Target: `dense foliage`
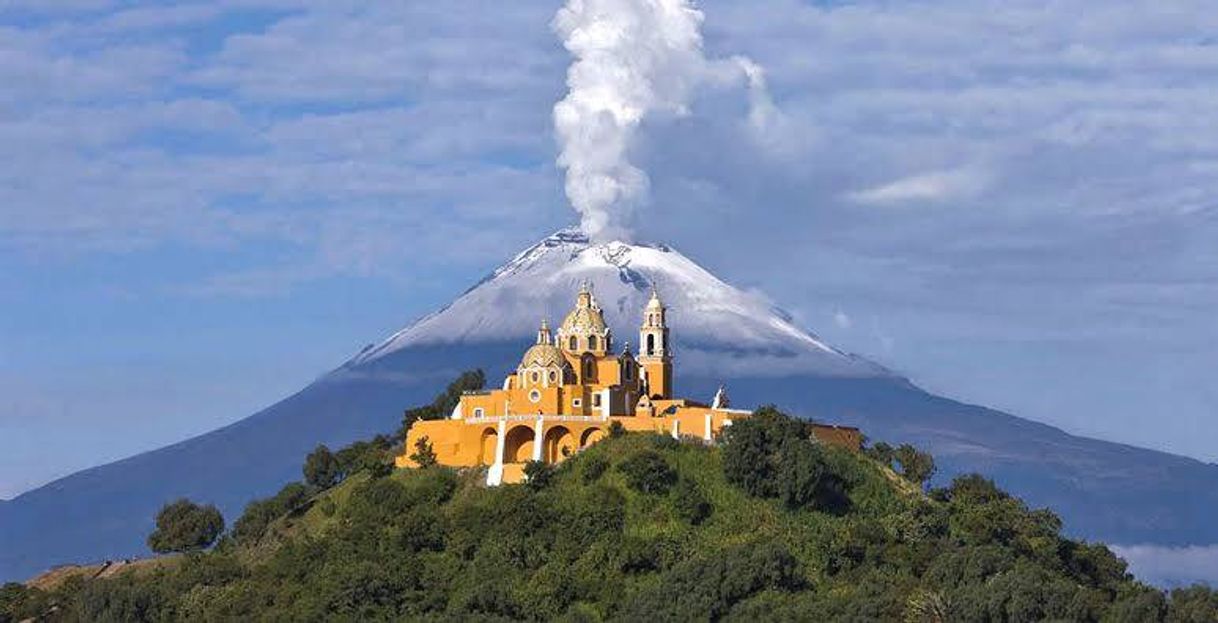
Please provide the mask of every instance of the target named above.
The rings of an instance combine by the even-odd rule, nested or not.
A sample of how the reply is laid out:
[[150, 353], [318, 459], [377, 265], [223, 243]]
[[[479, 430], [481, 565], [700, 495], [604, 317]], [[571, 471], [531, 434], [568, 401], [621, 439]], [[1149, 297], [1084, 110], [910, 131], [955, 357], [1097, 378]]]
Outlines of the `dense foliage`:
[[77, 581], [49, 593], [12, 585], [0, 589], [0, 620], [42, 613], [59, 620], [598, 620], [1011, 621], [1218, 621], [1218, 594], [1199, 587], [1164, 593], [1137, 583], [1107, 547], [1063, 539], [1058, 518], [1046, 510], [1031, 510], [981, 476], [965, 476], [927, 495], [889, 459], [888, 463], [809, 442], [806, 425], [769, 407], [752, 419], [738, 421], [715, 447], [653, 435], [625, 434], [607, 439], [556, 467], [530, 463], [528, 485], [486, 488], [477, 469], [460, 472], [441, 467], [396, 471], [384, 478], [358, 469], [326, 491], [297, 483], [259, 506], [257, 530], [243, 516], [228, 539], [210, 552], [182, 557], [175, 564], [105, 580]]
[[159, 553], [199, 551], [211, 546], [224, 529], [224, 520], [219, 510], [213, 505], [202, 506], [194, 503], [187, 499], [179, 499], [162, 507], [156, 517], [156, 529], [148, 538], [148, 544], [152, 551]]

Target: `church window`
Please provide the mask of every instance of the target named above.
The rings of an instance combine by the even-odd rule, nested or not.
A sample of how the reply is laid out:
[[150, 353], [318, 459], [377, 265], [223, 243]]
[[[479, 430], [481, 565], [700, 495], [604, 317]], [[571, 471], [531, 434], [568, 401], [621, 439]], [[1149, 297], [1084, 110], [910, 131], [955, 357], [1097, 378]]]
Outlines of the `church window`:
[[588, 346], [590, 350], [596, 350], [598, 341], [596, 336], [588, 336]]
[[531, 402], [535, 403], [539, 402], [541, 398], [541, 392], [535, 389], [530, 392], [528, 397]]
[[484, 409], [482, 408], [475, 408], [473, 414], [474, 418], [483, 418], [485, 415]]
[[655, 350], [655, 338], [654, 334], [648, 334], [646, 341], [646, 354], [650, 355], [654, 354]]
[[578, 350], [578, 341], [576, 336], [571, 336], [569, 339], [569, 350], [573, 351]]
[[576, 398], [572, 400], [572, 405], [573, 407], [578, 408], [582, 406], [582, 402], [580, 398]]
[[548, 375], [550, 384], [551, 383], [555, 383], [557, 380], [557, 372], [553, 370], [551, 370]]
[[632, 367], [628, 362], [623, 365], [623, 378], [626, 380], [631, 380], [632, 376]]
[[535, 371], [533, 371], [531, 375], [531, 379], [533, 383], [538, 383], [540, 379], [540, 377], [539, 372]]
[[597, 407], [601, 406], [601, 395], [598, 393], [592, 395], [592, 406]]

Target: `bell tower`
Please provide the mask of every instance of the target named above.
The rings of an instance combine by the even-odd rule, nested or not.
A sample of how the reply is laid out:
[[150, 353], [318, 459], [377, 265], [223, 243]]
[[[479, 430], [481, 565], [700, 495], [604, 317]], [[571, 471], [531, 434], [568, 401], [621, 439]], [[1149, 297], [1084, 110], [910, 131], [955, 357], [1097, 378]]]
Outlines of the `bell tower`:
[[671, 349], [669, 341], [669, 330], [666, 320], [667, 311], [659, 297], [658, 292], [653, 288], [650, 300], [645, 308], [640, 333], [638, 360], [645, 373], [648, 396], [654, 399], [667, 399], [672, 397], [672, 368]]

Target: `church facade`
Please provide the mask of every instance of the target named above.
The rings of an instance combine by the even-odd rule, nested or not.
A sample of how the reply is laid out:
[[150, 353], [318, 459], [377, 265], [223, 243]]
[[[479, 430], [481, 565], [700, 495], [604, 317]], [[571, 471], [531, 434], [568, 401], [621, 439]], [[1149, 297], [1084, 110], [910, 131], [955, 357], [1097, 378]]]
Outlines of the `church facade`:
[[490, 485], [522, 481], [524, 464], [530, 461], [559, 462], [607, 436], [615, 421], [628, 431], [642, 431], [698, 438], [708, 443], [735, 420], [749, 416], [751, 412], [729, 408], [726, 395], [721, 389], [710, 406], [673, 396], [673, 360], [666, 308], [655, 290], [642, 312], [637, 354], [627, 345], [618, 352], [614, 338], [592, 291], [585, 285], [578, 293], [576, 303], [555, 332], [543, 321], [537, 333], [535, 343], [525, 351], [516, 369], [506, 377], [499, 389], [465, 393], [448, 419], [416, 422], [410, 429], [403, 454], [395, 460], [399, 467], [415, 466], [410, 456], [419, 440], [426, 437], [441, 465], [463, 467], [486, 466]]

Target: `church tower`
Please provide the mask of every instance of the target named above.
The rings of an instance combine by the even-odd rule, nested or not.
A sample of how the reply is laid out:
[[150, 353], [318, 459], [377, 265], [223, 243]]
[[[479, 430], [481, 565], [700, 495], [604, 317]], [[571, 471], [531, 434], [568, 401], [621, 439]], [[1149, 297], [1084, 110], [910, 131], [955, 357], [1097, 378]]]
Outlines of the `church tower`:
[[652, 398], [667, 399], [672, 397], [672, 370], [671, 347], [669, 341], [669, 330], [666, 320], [667, 311], [659, 297], [658, 292], [653, 288], [651, 297], [645, 309], [640, 334], [638, 361], [644, 370], [647, 381], [648, 395]]

